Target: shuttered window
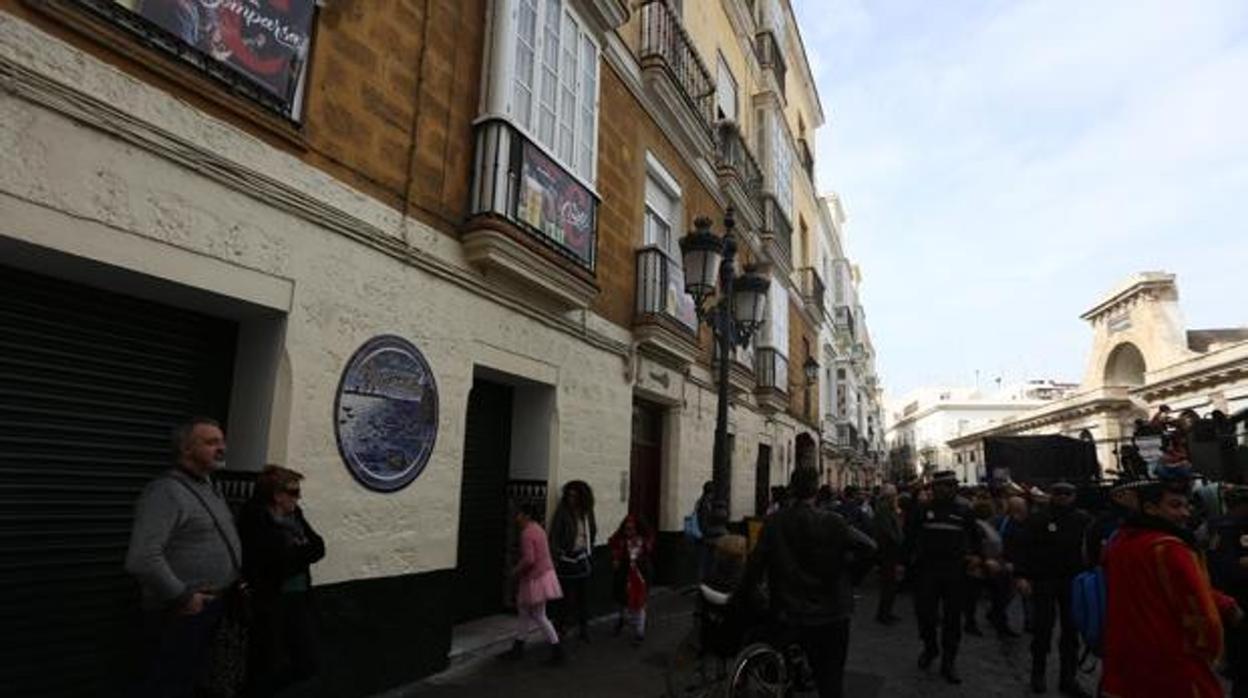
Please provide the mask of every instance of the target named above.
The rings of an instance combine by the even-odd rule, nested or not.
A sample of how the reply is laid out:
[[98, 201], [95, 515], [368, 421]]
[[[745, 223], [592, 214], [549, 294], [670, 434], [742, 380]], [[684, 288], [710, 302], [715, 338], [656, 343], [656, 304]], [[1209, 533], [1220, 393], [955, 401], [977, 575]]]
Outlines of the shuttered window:
[[5, 553], [0, 569], [0, 611], [6, 639], [0, 670], [0, 693], [16, 696], [125, 696], [123, 686], [130, 677], [140, 625], [137, 588], [123, 568], [135, 499], [146, 483], [171, 465], [170, 427], [191, 414], [205, 414], [225, 421], [237, 328], [231, 322], [6, 267], [0, 266], [0, 535]]

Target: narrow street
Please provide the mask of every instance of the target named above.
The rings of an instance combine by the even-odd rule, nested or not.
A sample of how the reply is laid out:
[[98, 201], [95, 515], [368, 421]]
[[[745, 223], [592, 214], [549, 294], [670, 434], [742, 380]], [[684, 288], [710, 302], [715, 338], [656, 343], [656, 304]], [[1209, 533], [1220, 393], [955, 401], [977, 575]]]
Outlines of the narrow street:
[[[603, 620], [596, 626], [598, 633], [588, 645], [571, 640], [569, 663], [560, 669], [544, 666], [545, 648], [531, 643], [529, 656], [516, 664], [485, 655], [461, 662], [444, 673], [377, 698], [428, 698], [515, 695], [569, 698], [627, 696], [658, 697], [664, 695], [664, 667], [672, 650], [691, 626], [691, 598], [666, 591], [651, 604], [652, 619], [646, 644], [634, 649], [625, 637], [611, 637], [611, 622]], [[1032, 695], [1026, 686], [1029, 669], [1028, 636], [1001, 642], [990, 632], [983, 637], [964, 637], [958, 665], [965, 683], [950, 687], [934, 671], [922, 672], [915, 666], [919, 645], [910, 596], [900, 597], [896, 611], [904, 620], [889, 628], [874, 622], [875, 589], [861, 589], [852, 626], [845, 687], [846, 698], [898, 698], [1019, 697]], [[1056, 654], [1051, 659], [1050, 695], [1056, 695]], [[1088, 690], [1095, 686], [1092, 678], [1086, 674], [1081, 679]], [[1013, 624], [1016, 629], [1021, 625], [1015, 602]]]

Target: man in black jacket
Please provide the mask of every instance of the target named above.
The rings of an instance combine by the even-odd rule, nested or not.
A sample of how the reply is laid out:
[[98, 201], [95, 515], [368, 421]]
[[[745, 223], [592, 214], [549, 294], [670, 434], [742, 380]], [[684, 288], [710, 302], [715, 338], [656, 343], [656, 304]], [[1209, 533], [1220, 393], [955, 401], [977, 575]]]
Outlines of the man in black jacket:
[[[941, 675], [951, 684], [962, 683], [954, 665], [961, 636], [961, 623], [969, 584], [967, 570], [981, 546], [981, 532], [973, 513], [965, 502], [957, 498], [957, 476], [953, 470], [935, 472], [932, 483], [933, 500], [919, 506], [909, 524], [911, 529], [906, 536], [906, 542], [916, 574], [916, 612], [924, 648], [919, 660], [919, 667], [926, 670], [937, 656], [941, 656]], [[937, 644], [937, 622], [940, 613], [941, 641]]]
[[854, 533], [839, 514], [815, 508], [819, 474], [813, 467], [799, 467], [792, 473], [789, 489], [794, 504], [775, 512], [766, 520], [760, 540], [748, 563], [741, 589], [755, 590], [766, 574], [772, 609], [780, 623], [793, 634], [805, 653], [821, 698], [842, 696], [844, 666], [847, 654], [853, 596], [846, 558], [848, 554], [868, 555], [874, 552], [874, 545], [868, 537]]
[[1071, 587], [1073, 578], [1083, 570], [1083, 548], [1085, 532], [1092, 521], [1090, 515], [1074, 506], [1076, 490], [1072, 484], [1062, 482], [1052, 485], [1050, 506], [1028, 519], [1020, 545], [1021, 556], [1015, 573], [1018, 590], [1023, 596], [1031, 596], [1034, 604], [1031, 683], [1033, 692], [1044, 693], [1046, 689], [1046, 664], [1055, 623], [1060, 613], [1061, 631], [1059, 642], [1059, 687], [1063, 694], [1073, 696], [1086, 696], [1076, 679], [1078, 640], [1071, 607]]

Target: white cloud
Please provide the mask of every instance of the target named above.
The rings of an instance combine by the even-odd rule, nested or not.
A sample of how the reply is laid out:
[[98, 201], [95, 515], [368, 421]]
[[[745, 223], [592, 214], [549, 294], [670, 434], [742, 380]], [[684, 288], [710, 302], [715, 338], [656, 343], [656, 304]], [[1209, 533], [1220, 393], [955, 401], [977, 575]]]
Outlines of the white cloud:
[[817, 140], [820, 182], [842, 193], [851, 222], [850, 250], [862, 265], [873, 334], [890, 391], [905, 391], [923, 382], [967, 382], [975, 369], [1080, 378], [1089, 335], [1076, 316], [1122, 276], [1157, 267], [1177, 272], [1192, 325], [1243, 323], [1244, 313], [1216, 300], [1232, 291], [1248, 253], [1240, 195], [1248, 186], [1248, 92], [1248, 4], [1236, 0], [1177, 3], [1161, 0], [1086, 3], [1079, 0], [1055, 0], [1009, 3], [797, 0], [807, 48], [816, 55], [816, 78], [831, 119]]

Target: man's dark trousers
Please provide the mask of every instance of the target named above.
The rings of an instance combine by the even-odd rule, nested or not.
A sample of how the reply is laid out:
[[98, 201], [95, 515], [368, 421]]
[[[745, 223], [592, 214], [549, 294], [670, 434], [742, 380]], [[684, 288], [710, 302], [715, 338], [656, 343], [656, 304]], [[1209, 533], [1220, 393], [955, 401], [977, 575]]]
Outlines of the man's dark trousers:
[[812, 626], [800, 626], [796, 628], [798, 643], [807, 657], [820, 698], [840, 698], [843, 694], [843, 679], [849, 641], [850, 619], [842, 619], [831, 623]]
[[218, 599], [207, 603], [198, 615], [180, 615], [173, 611], [151, 613], [145, 620], [145, 632], [149, 664], [146, 668], [146, 674], [136, 693], [144, 698], [188, 698], [192, 696], [201, 673], [206, 664], [212, 636], [223, 615], [224, 603]]
[[897, 562], [892, 560], [884, 560], [879, 564], [880, 587], [880, 594], [877, 612], [877, 619], [885, 619], [893, 616], [893, 608], [899, 582], [897, 571]]
[[1035, 581], [1033, 592], [1033, 639], [1031, 647], [1034, 672], [1044, 671], [1048, 653], [1051, 647], [1054, 627], [1060, 617], [1059, 657], [1060, 681], [1064, 683], [1073, 680], [1077, 669], [1078, 657], [1078, 637], [1072, 613], [1070, 579], [1045, 579]]
[[[960, 643], [968, 580], [966, 575], [921, 573], [917, 578], [915, 592], [916, 614], [925, 651], [930, 653], [939, 650], [942, 654], [942, 666], [952, 665]], [[936, 643], [938, 621], [940, 628], [940, 643]]]

